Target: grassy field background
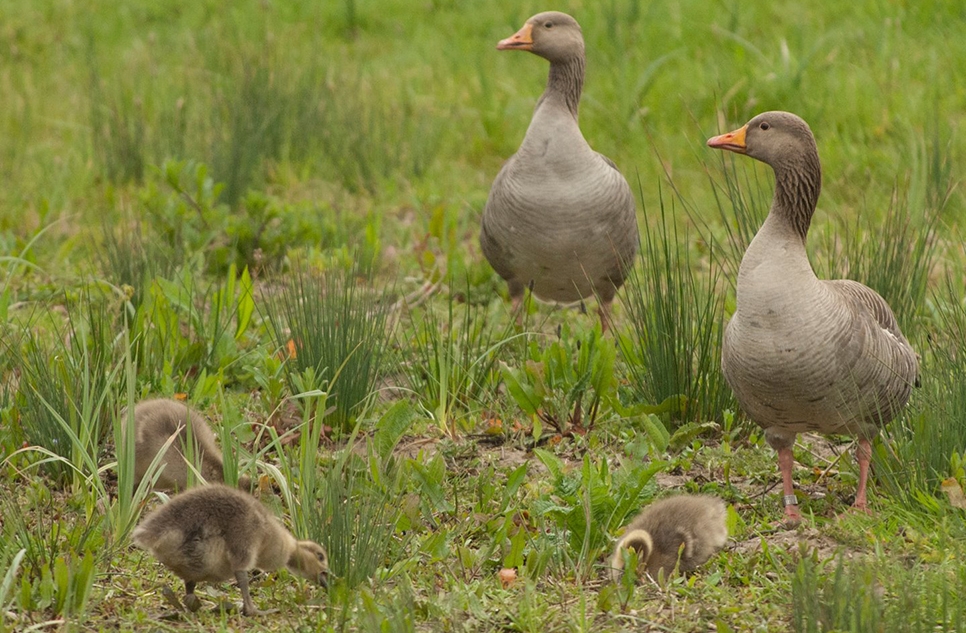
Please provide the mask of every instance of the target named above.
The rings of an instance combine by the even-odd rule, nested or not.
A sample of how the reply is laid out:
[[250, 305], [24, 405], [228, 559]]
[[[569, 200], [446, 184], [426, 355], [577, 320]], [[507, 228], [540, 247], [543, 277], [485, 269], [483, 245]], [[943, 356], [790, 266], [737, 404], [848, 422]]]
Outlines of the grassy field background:
[[[966, 629], [963, 508], [949, 502], [966, 482], [966, 255], [963, 244], [966, 93], [966, 6], [941, 2], [665, 2], [463, 3], [452, 0], [287, 2], [7, 0], [0, 10], [0, 509], [0, 630], [623, 631], [922, 631]], [[862, 280], [886, 296], [922, 359], [923, 386], [875, 447], [871, 517], [846, 513], [857, 477], [847, 438], [802, 437], [796, 449], [805, 523], [795, 531], [782, 528], [776, 459], [757, 428], [742, 418], [718, 370], [721, 328], [733, 308], [737, 262], [771, 202], [772, 176], [764, 165], [707, 150], [705, 140], [771, 108], [793, 111], [809, 121], [818, 142], [825, 179], [808, 246], [818, 275]], [[545, 9], [567, 10], [581, 22], [589, 56], [580, 124], [592, 147], [614, 159], [638, 194], [643, 246], [636, 272], [617, 297], [615, 334], [600, 336], [592, 313], [534, 303], [522, 329], [514, 326], [504, 285], [481, 256], [476, 237], [489, 185], [523, 137], [548, 68], [537, 56], [494, 50], [532, 14]], [[285, 573], [263, 574], [252, 583], [256, 604], [279, 613], [251, 620], [214, 611], [168, 620], [158, 586], [177, 580], [129, 542], [130, 530], [156, 495], [134, 487], [129, 448], [119, 441], [123, 407], [145, 396], [181, 394], [210, 418], [232, 467], [260, 478], [260, 495], [299, 536], [317, 539], [329, 548], [334, 582], [327, 593]], [[605, 560], [621, 527], [652, 498], [681, 491], [718, 493], [730, 504], [731, 545], [696, 575], [659, 585], [607, 584]], [[238, 600], [236, 587], [206, 587], [205, 601]], [[513, 568], [518, 580], [503, 587], [496, 573]]]

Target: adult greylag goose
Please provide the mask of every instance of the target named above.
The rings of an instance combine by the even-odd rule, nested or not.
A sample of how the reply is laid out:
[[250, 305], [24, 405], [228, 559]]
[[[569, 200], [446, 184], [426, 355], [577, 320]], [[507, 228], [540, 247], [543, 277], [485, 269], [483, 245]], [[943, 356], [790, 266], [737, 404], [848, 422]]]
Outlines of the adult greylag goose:
[[531, 17], [516, 34], [497, 43], [497, 50], [527, 50], [550, 61], [549, 78], [519, 150], [504, 164], [493, 184], [483, 213], [480, 240], [483, 253], [500, 276], [507, 281], [514, 309], [518, 311], [526, 287], [539, 299], [558, 302], [575, 302], [596, 294], [599, 300], [602, 328], [608, 328], [610, 306], [637, 254], [639, 238], [634, 199], [628, 184], [611, 160], [591, 149], [578, 126], [578, 105], [581, 97], [585, 65], [584, 44], [579, 24], [568, 14], [548, 11]]
[[666, 578], [676, 567], [681, 573], [689, 573], [705, 563], [727, 543], [726, 506], [721, 499], [707, 495], [680, 495], [658, 501], [649, 506], [627, 526], [625, 534], [617, 544], [610, 560], [610, 572], [612, 581], [619, 582], [623, 572], [625, 551], [632, 550], [638, 557], [642, 569], [656, 579], [662, 570]]
[[218, 484], [194, 488], [175, 496], [171, 500], [148, 515], [133, 532], [133, 540], [136, 545], [151, 552], [161, 562], [185, 581], [186, 593], [184, 604], [194, 612], [200, 607], [200, 601], [194, 593], [196, 582], [236, 579], [242, 594], [244, 615], [258, 614], [249, 592], [248, 572], [253, 569], [271, 571], [283, 567], [322, 586], [326, 586], [328, 567], [327, 555], [323, 547], [313, 541], [299, 541], [256, 499], [238, 490]]
[[[208, 482], [220, 482], [224, 480], [222, 455], [216, 444], [213, 432], [202, 416], [188, 407], [186, 403], [171, 399], [151, 399], [137, 403], [134, 408], [135, 428], [135, 475], [137, 482], [141, 481], [155, 457], [163, 448], [171, 436], [177, 433], [177, 438], [167, 449], [161, 460], [162, 469], [153, 487], [164, 490], [186, 490], [188, 483], [188, 467], [186, 462], [188, 434], [187, 429], [190, 424], [194, 460], [202, 477]], [[238, 481], [239, 489], [250, 490], [252, 481], [243, 475]]]
[[738, 273], [736, 310], [724, 333], [722, 364], [724, 374], [744, 412], [765, 430], [766, 441], [778, 452], [787, 521], [792, 524], [802, 520], [793, 486], [793, 446], [797, 433], [807, 431], [858, 436], [859, 478], [854, 507], [867, 510], [866, 490], [872, 437], [903, 408], [918, 377], [918, 360], [887, 302], [870, 288], [851, 280], [818, 280], [809, 262], [804, 244], [821, 188], [821, 169], [816, 143], [808, 124], [796, 115], [778, 111], [761, 113], [738, 130], [708, 139], [708, 146], [750, 156], [773, 167], [776, 183], [771, 210], [743, 257]]

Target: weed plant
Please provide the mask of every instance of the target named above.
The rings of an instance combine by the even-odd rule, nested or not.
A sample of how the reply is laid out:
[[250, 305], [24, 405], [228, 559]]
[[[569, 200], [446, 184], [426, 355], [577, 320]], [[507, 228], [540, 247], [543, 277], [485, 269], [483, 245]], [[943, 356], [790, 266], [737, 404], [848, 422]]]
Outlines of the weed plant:
[[672, 425], [720, 420], [722, 411], [734, 408], [734, 402], [721, 370], [721, 349], [724, 313], [724, 297], [719, 288], [719, 274], [716, 267], [707, 272], [692, 253], [687, 235], [682, 239], [668, 218], [662, 199], [659, 218], [655, 224], [644, 223], [639, 265], [633, 269], [625, 286], [625, 302], [630, 323], [630, 331], [618, 339], [636, 401], [647, 403], [663, 402], [674, 396], [680, 396], [681, 409], [671, 413]]
[[929, 570], [916, 566], [909, 568], [887, 561], [847, 560], [841, 557], [834, 560], [821, 561], [814, 555], [805, 554], [798, 563], [792, 581], [792, 600], [793, 630], [799, 633], [812, 633], [838, 631], [854, 633], [875, 632], [884, 630], [910, 632], [943, 631], [958, 632], [966, 630], [966, 617], [958, 598], [966, 588], [966, 568], [955, 561], [943, 569]]
[[311, 506], [310, 533], [325, 546], [329, 555], [330, 570], [337, 583], [342, 584], [344, 590], [351, 590], [372, 578], [382, 569], [391, 567], [393, 561], [401, 550], [401, 544], [396, 538], [396, 525], [401, 509], [395, 501], [398, 496], [398, 472], [384, 471], [374, 478], [370, 472], [384, 468], [370, 447], [367, 461], [347, 450], [337, 457], [323, 477], [316, 502]]
[[22, 573], [19, 588], [14, 598], [19, 609], [25, 612], [38, 611], [48, 612], [56, 616], [76, 617], [82, 614], [91, 595], [98, 549], [101, 545], [100, 536], [102, 516], [95, 514], [84, 517], [64, 517], [53, 505], [53, 499], [42, 488], [34, 487], [27, 495], [36, 495], [31, 504], [31, 511], [26, 513], [20, 508], [19, 503], [5, 492], [0, 497], [0, 503], [5, 519], [3, 529], [4, 541], [20, 552]]
[[86, 299], [70, 305], [64, 324], [53, 323], [53, 343], [33, 330], [27, 332], [21, 346], [7, 351], [16, 357], [21, 374], [18, 397], [20, 424], [29, 443], [44, 449], [52, 459], [43, 459], [43, 469], [62, 486], [73, 480], [76, 490], [81, 482], [80, 476], [90, 477], [95, 475], [103, 443], [110, 430], [110, 407], [114, 400], [114, 380], [118, 370], [115, 354], [115, 334], [112, 328], [113, 318], [103, 302], [88, 295]]
[[624, 465], [612, 473], [604, 460], [596, 464], [585, 454], [580, 468], [567, 469], [561, 460], [545, 450], [535, 448], [534, 453], [548, 470], [553, 484], [553, 493], [541, 498], [534, 506], [537, 515], [548, 519], [554, 533], [563, 539], [550, 547], [558, 548], [557, 561], [565, 573], [572, 569], [579, 578], [589, 578], [594, 563], [610, 540], [610, 535], [623, 525], [628, 517], [639, 512], [644, 502], [653, 496], [653, 486], [649, 486], [654, 475], [666, 467], [666, 463], [657, 461], [644, 465]]
[[[249, 352], [247, 339], [255, 309], [252, 280], [247, 269], [240, 272], [230, 265], [222, 283], [204, 283], [198, 288], [199, 278], [189, 269], [182, 269], [175, 279], [155, 277], [133, 318], [132, 331], [137, 340], [137, 363], [142, 368], [162, 369], [165, 380], [174, 381], [195, 375], [229, 377], [242, 372], [245, 356]], [[162, 384], [160, 390], [169, 393], [186, 390], [186, 384]]]
[[412, 313], [412, 328], [398, 330], [400, 338], [404, 333], [409, 335], [409, 339], [400, 343], [407, 352], [408, 358], [403, 367], [408, 377], [412, 392], [443, 434], [455, 437], [459, 431], [473, 430], [475, 424], [474, 415], [480, 413], [481, 404], [490, 399], [495, 388], [497, 359], [510, 334], [509, 323], [498, 326], [488, 312], [487, 306], [475, 305], [465, 301], [460, 304], [451, 294], [444, 309], [446, 313], [441, 317], [433, 306]]
[[[388, 316], [391, 305], [386, 294], [360, 285], [356, 270], [331, 270], [318, 273], [298, 264], [277, 293], [265, 295], [264, 309], [277, 349], [288, 357], [286, 365], [293, 393], [324, 387], [335, 408], [330, 418], [334, 429], [344, 434], [351, 430], [352, 422], [374, 393], [390, 338]], [[296, 387], [296, 378], [303, 379], [302, 389]]]
[[533, 421], [533, 436], [539, 440], [544, 425], [561, 434], [582, 433], [591, 428], [599, 417], [606, 417], [611, 411], [617, 396], [617, 384], [614, 371], [616, 351], [612, 343], [603, 337], [599, 326], [582, 336], [572, 333], [568, 326], [560, 328], [559, 337], [541, 348], [539, 339], [529, 341], [522, 367], [512, 367], [505, 362], [501, 363], [501, 373], [508, 392], [516, 403]]
[[955, 477], [962, 485], [966, 480], [963, 469], [966, 456], [966, 428], [962, 423], [962, 412], [966, 410], [966, 320], [966, 308], [957, 282], [947, 275], [943, 289], [935, 294], [932, 301], [937, 326], [930, 335], [920, 368], [922, 388], [914, 391], [910, 409], [886, 429], [887, 443], [878, 447], [874, 455], [878, 478], [887, 492], [914, 507], [936, 508], [933, 496], [939, 493], [939, 482], [948, 477]]

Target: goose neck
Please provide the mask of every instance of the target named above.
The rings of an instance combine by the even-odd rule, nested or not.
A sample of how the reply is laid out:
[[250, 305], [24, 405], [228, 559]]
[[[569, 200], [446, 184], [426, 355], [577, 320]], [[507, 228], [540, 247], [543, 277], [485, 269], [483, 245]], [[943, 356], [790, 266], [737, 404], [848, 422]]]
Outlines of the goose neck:
[[817, 153], [804, 155], [797, 161], [775, 166], [776, 185], [771, 214], [794, 231], [804, 243], [821, 190], [821, 169]]
[[581, 96], [585, 70], [585, 59], [582, 53], [565, 59], [551, 62], [547, 86], [537, 106], [547, 101], [562, 103], [577, 120], [578, 114], [578, 109]]

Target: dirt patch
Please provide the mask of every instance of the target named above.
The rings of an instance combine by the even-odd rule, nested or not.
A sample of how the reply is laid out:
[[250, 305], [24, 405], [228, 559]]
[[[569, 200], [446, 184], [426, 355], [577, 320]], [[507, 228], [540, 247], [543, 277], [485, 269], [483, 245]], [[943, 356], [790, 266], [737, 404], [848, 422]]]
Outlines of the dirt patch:
[[747, 556], [761, 552], [765, 544], [771, 550], [797, 551], [804, 545], [808, 551], [816, 551], [819, 558], [823, 560], [831, 558], [841, 554], [847, 559], [851, 559], [859, 554], [859, 550], [844, 545], [828, 535], [823, 533], [816, 527], [809, 526], [796, 529], [784, 529], [756, 535], [732, 545], [728, 550]]

